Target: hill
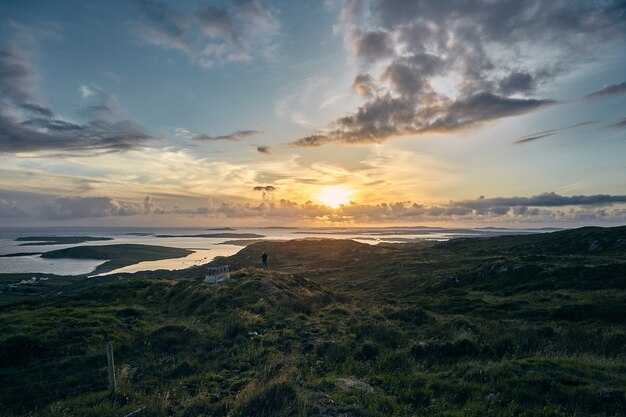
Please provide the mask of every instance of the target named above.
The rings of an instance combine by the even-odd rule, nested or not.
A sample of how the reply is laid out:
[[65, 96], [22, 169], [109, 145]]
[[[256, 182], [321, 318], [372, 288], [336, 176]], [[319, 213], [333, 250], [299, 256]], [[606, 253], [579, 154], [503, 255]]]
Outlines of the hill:
[[[141, 409], [135, 416], [591, 416], [626, 416], [626, 312], [625, 228], [587, 228], [538, 235], [372, 246], [350, 241], [322, 239], [256, 243], [227, 258], [218, 259], [211, 264], [229, 264], [233, 278], [215, 286], [201, 282], [202, 268], [129, 274], [121, 282], [106, 280], [64, 296], [39, 299], [0, 307], [0, 415], [33, 415], [124, 416]], [[114, 346], [118, 387], [116, 394], [107, 392], [105, 344], [109, 340]], [[270, 271], [257, 270], [263, 250], [270, 254]]]

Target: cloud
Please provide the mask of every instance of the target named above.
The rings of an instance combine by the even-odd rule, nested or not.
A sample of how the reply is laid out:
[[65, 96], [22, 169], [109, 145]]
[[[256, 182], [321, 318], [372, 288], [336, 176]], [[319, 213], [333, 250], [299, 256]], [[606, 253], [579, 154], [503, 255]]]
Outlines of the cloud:
[[0, 134], [0, 153], [10, 153], [44, 151], [77, 151], [100, 150], [116, 152], [139, 148], [154, 138], [135, 122], [127, 120], [112, 120], [117, 101], [113, 96], [102, 90], [92, 86], [83, 85], [80, 89], [81, 95], [91, 102], [80, 112], [89, 118], [84, 122], [69, 121], [56, 114], [53, 110], [41, 104], [42, 100], [37, 97], [34, 84], [37, 74], [29, 58], [29, 50], [27, 46], [19, 43], [14, 39], [9, 39], [7, 48], [0, 52]]
[[139, 7], [142, 17], [140, 21], [134, 23], [136, 31], [141, 39], [146, 43], [183, 52], [195, 63], [206, 68], [220, 64], [251, 59], [254, 54], [269, 56], [274, 48], [275, 39], [279, 33], [279, 23], [271, 8], [263, 6], [254, 0], [236, 0], [226, 7], [202, 6], [191, 12], [180, 12], [157, 0], [139, 0]]
[[112, 122], [101, 120], [93, 120], [83, 124], [77, 124], [58, 119], [41, 119], [19, 120], [0, 112], [0, 153], [9, 153], [47, 151], [95, 151], [102, 150], [115, 152], [132, 150], [144, 146], [146, 142], [154, 138], [134, 121], [124, 121]]
[[349, 39], [352, 45], [354, 54], [364, 62], [368, 64], [393, 56], [394, 52], [393, 42], [391, 36], [387, 32], [379, 31], [362, 31], [355, 27], [353, 27], [348, 36]]
[[191, 43], [187, 38], [187, 32], [191, 25], [191, 18], [178, 13], [162, 2], [150, 0], [140, 0], [139, 3], [141, 11], [146, 19], [138, 24], [138, 29], [141, 36], [144, 41], [154, 45], [177, 49], [190, 53], [194, 50]]
[[28, 55], [28, 49], [25, 45], [21, 45], [15, 40], [12, 39], [7, 42], [6, 48], [0, 52], [0, 102], [10, 102], [17, 110], [21, 110], [39, 117], [52, 117], [53, 113], [51, 109], [41, 103], [34, 93], [37, 75], [33, 68]]
[[548, 130], [534, 133], [524, 136], [513, 141], [512, 144], [518, 145], [519, 144], [523, 144], [538, 140], [547, 137], [554, 135], [562, 131], [573, 129], [593, 124], [599, 123], [599, 120], [590, 120], [592, 121], [587, 121], [568, 126], [561, 128]]
[[542, 223], [569, 222], [597, 220], [617, 222], [626, 220], [626, 211], [622, 208], [610, 208], [614, 205], [626, 204], [626, 196], [617, 195], [563, 196], [553, 193], [545, 193], [530, 197], [508, 197], [488, 198], [480, 197], [474, 200], [428, 205], [407, 201], [373, 204], [363, 204], [352, 202], [335, 208], [311, 202], [299, 203], [284, 199], [275, 202], [266, 200], [258, 204], [225, 202], [221, 204], [197, 209], [180, 210], [178, 212], [193, 215], [201, 214], [210, 218], [244, 219], [248, 218], [261, 219], [265, 221], [280, 220], [284, 222], [293, 222], [352, 223], [356, 224], [371, 223], [403, 223], [411, 221], [445, 222], [449, 221], [484, 222], [491, 224], [501, 222], [531, 222]]
[[56, 199], [48, 201], [43, 205], [36, 207], [35, 211], [39, 216], [50, 219], [67, 219], [97, 217], [126, 216], [131, 216], [144, 213], [144, 208], [138, 204], [126, 202], [122, 202], [110, 197], [61, 197]]
[[257, 186], [253, 187], [253, 190], [256, 191], [261, 191], [272, 192], [276, 191], [276, 187], [269, 185], [267, 186]]
[[[526, 197], [503, 197], [487, 198], [483, 196], [473, 199], [440, 203], [430, 203], [406, 201], [394, 201], [375, 204], [364, 204], [353, 202], [335, 208], [309, 201], [302, 203], [283, 199], [275, 200], [273, 195], [278, 189], [272, 185], [254, 186], [253, 190], [263, 192], [262, 202], [250, 202], [211, 198], [203, 204], [193, 205], [193, 199], [187, 200], [186, 207], [182, 207], [170, 198], [170, 207], [157, 206], [150, 195], [136, 201], [127, 201], [105, 196], [86, 197], [68, 196], [49, 199], [32, 210], [32, 214], [21, 211], [13, 200], [0, 200], [0, 217], [38, 217], [43, 219], [66, 220], [85, 218], [114, 218], [135, 216], [138, 221], [142, 217], [155, 215], [173, 218], [188, 217], [201, 217], [217, 219], [245, 219], [268, 222], [277, 221], [287, 224], [307, 223], [382, 224], [406, 224], [410, 222], [442, 222], [498, 224], [531, 223], [588, 223], [593, 220], [604, 222], [626, 222], [626, 195], [612, 195], [606, 194], [565, 196], [552, 192]], [[169, 199], [165, 194], [161, 199]]]
[[626, 117], [625, 117], [618, 119], [616, 122], [608, 126], [611, 128], [626, 128]]
[[120, 106], [116, 97], [103, 89], [92, 85], [83, 85], [78, 88], [82, 98], [89, 103], [80, 110], [83, 116], [96, 119], [107, 119], [113, 117], [119, 110]]
[[25, 217], [29, 215], [17, 207], [16, 201], [12, 200], [8, 200], [0, 199], [0, 217]]
[[[626, 3], [618, 0], [591, 3], [522, 1], [516, 2], [485, 1], [480, 4], [447, 0], [432, 2], [417, 2], [397, 0], [378, 0], [370, 2], [346, 2], [339, 18], [339, 29], [345, 31], [347, 46], [371, 72], [358, 74], [352, 84], [366, 101], [354, 111], [333, 121], [325, 128], [291, 143], [300, 146], [318, 146], [328, 143], [377, 143], [396, 136], [453, 131], [535, 111], [558, 101], [541, 95], [543, 86], [585, 61], [583, 57], [593, 56], [600, 45], [623, 41], [626, 27]], [[621, 93], [626, 85], [609, 86], [587, 97]]]
[[485, 92], [452, 101], [435, 104], [426, 109], [416, 109], [411, 98], [398, 98], [387, 95], [373, 99], [360, 108], [357, 113], [336, 120], [334, 125], [336, 128], [328, 133], [312, 135], [296, 140], [293, 145], [302, 147], [323, 145], [334, 142], [349, 144], [362, 143], [377, 143], [395, 136], [433, 132], [450, 131], [506, 117], [524, 114], [555, 103], [553, 100], [544, 100], [513, 98], [508, 98]]
[[255, 191], [262, 191], [262, 197], [264, 201], [268, 196], [272, 197], [274, 192], [277, 191], [277, 188], [273, 186], [269, 185], [266, 186], [257, 186], [253, 187], [254, 192]]
[[197, 133], [192, 132], [186, 129], [180, 128], [174, 130], [177, 136], [181, 136], [186, 137], [190, 139], [201, 141], [219, 141], [223, 140], [232, 141], [237, 141], [247, 137], [259, 135], [264, 133], [263, 131], [253, 130], [241, 130], [230, 133], [223, 135], [218, 135], [214, 136], [205, 134]]
[[623, 82], [619, 84], [608, 85], [599, 90], [586, 95], [583, 98], [583, 100], [588, 99], [592, 99], [607, 96], [622, 94], [626, 93], [626, 82]]
[[264, 154], [269, 154], [271, 153], [271, 149], [270, 146], [257, 146], [257, 151]]
[[498, 84], [499, 92], [506, 95], [518, 93], [526, 93], [534, 91], [536, 87], [534, 78], [529, 72], [520, 72], [516, 71], [501, 79]]

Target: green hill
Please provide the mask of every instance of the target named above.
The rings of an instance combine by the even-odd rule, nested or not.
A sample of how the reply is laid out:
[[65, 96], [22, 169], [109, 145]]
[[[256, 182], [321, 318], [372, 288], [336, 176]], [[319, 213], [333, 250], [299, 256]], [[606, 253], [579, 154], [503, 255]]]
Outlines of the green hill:
[[[312, 239], [284, 242], [258, 242], [231, 257], [218, 259], [212, 265], [228, 264], [233, 272], [230, 280], [213, 285], [202, 282], [203, 268], [130, 274], [122, 281], [101, 280], [81, 289], [69, 281], [67, 294], [0, 306], [0, 414], [10, 416], [124, 416], [141, 409], [135, 416], [520, 416], [626, 416], [626, 282], [625, 255], [626, 227], [605, 229], [590, 228], [535, 235], [372, 246], [344, 240]], [[109, 340], [114, 346], [118, 389], [114, 395], [107, 391], [105, 343]], [[257, 270], [263, 250], [269, 254], [270, 271]]]

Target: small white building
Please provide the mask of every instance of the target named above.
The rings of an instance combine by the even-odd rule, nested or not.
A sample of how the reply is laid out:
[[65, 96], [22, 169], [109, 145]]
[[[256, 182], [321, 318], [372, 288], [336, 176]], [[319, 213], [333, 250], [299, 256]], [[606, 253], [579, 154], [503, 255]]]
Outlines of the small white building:
[[204, 281], [212, 284], [224, 281], [230, 278], [229, 265], [223, 265], [221, 266], [207, 267], [207, 273], [205, 277]]

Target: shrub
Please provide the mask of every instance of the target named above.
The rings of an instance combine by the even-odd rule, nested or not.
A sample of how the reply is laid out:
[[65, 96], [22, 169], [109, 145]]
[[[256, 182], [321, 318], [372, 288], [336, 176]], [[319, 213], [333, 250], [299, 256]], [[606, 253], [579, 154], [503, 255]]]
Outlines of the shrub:
[[233, 313], [230, 317], [225, 324], [223, 331], [224, 338], [232, 339], [236, 337], [241, 334], [247, 333], [247, 326], [245, 322], [241, 316], [237, 313]]
[[190, 343], [192, 339], [196, 338], [198, 336], [198, 332], [185, 326], [177, 325], [166, 325], [154, 331], [150, 334], [150, 341], [154, 347], [163, 351], [171, 353], [177, 352]]
[[356, 358], [362, 361], [369, 361], [375, 359], [379, 352], [379, 348], [375, 345], [367, 342], [362, 344], [359, 350], [355, 353]]

